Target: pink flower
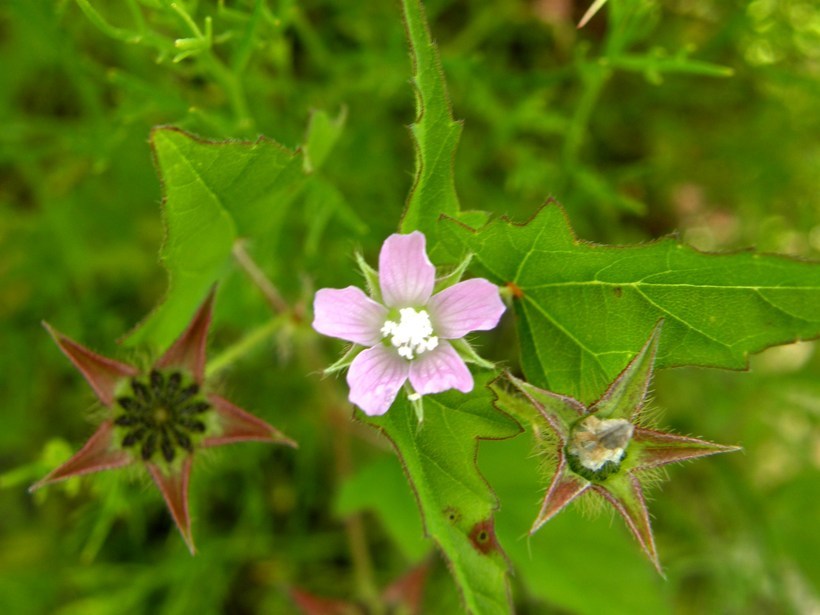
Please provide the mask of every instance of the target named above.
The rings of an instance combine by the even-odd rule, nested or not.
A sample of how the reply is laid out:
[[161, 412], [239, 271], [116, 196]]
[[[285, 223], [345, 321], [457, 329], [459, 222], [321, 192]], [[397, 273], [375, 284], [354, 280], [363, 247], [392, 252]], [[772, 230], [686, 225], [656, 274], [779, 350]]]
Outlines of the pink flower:
[[471, 358], [469, 347], [462, 339], [468, 332], [494, 329], [505, 309], [496, 286], [485, 279], [472, 279], [457, 283], [433, 295], [436, 280], [435, 269], [426, 254], [424, 235], [417, 231], [407, 235], [394, 234], [387, 238], [382, 247], [379, 260], [378, 288], [371, 288], [372, 299], [353, 285], [343, 289], [320, 289], [315, 296], [313, 327], [317, 332], [368, 347], [352, 360], [347, 376], [350, 389], [349, 400], [371, 416], [384, 414], [389, 409], [401, 388], [408, 380], [414, 391], [410, 399], [451, 389], [467, 393], [473, 389], [473, 378], [463, 359], [456, 350], [455, 343]]

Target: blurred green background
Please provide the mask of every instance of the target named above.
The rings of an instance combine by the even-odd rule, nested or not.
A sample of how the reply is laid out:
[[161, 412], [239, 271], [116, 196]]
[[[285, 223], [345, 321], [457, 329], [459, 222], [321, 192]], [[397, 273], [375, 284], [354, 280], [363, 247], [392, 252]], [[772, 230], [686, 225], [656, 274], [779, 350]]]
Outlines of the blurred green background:
[[[225, 393], [301, 442], [299, 451], [252, 444], [202, 455], [194, 469], [191, 499], [199, 556], [190, 558], [150, 480], [137, 470], [106, 473], [28, 494], [26, 488], [77, 449], [93, 430], [94, 395], [40, 327], [42, 319], [102, 353], [128, 360], [142, 355], [115, 343], [161, 300], [167, 280], [156, 258], [162, 241], [161, 192], [147, 139], [151, 126], [170, 123], [208, 138], [273, 138], [292, 148], [301, 145], [312, 108], [347, 115], [343, 133], [322, 171], [342, 200], [332, 210], [308, 199], [295, 208], [279, 252], [254, 255], [291, 304], [309, 304], [312, 289], [357, 282], [350, 254], [359, 246], [372, 261], [383, 238], [396, 228], [412, 178], [413, 150], [406, 126], [414, 119], [409, 60], [398, 4], [389, 2], [254, 0], [196, 1], [7, 0], [0, 5], [0, 388], [0, 609], [5, 613], [295, 613], [287, 588], [300, 587], [319, 595], [355, 600], [360, 569], [352, 565], [350, 524], [363, 526], [376, 583], [382, 587], [428, 556], [432, 563], [424, 613], [454, 613], [459, 601], [444, 566], [423, 541], [412, 495], [389, 448], [362, 425], [350, 424], [341, 381], [321, 381], [317, 372], [341, 347], [296, 323], [224, 374]], [[568, 0], [431, 0], [425, 3], [463, 135], [455, 166], [462, 206], [525, 219], [550, 195], [563, 203], [580, 238], [609, 243], [639, 242], [678, 230], [687, 241], [705, 250], [758, 249], [814, 259], [820, 257], [820, 8], [809, 0], [613, 0], [583, 31], [574, 28], [587, 3]], [[746, 452], [673, 468], [651, 505], [666, 581], [656, 575], [618, 518], [565, 513], [531, 539], [525, 538], [543, 488], [525, 439], [481, 444], [479, 464], [502, 501], [497, 530], [515, 568], [513, 589], [519, 613], [819, 613], [820, 357], [811, 341], [754, 356], [750, 374], [679, 368], [658, 374], [654, 396], [664, 424], [678, 431], [744, 447]], [[239, 269], [222, 285], [211, 342], [212, 357], [267, 318], [267, 306]], [[515, 367], [511, 321], [497, 333], [480, 338], [487, 355]]]

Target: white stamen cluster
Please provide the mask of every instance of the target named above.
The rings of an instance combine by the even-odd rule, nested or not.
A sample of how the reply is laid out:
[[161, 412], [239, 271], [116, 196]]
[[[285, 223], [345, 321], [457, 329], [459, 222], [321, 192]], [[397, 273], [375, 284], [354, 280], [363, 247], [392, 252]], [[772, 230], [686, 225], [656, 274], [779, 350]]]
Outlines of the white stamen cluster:
[[381, 328], [381, 333], [397, 350], [399, 355], [410, 360], [423, 353], [434, 349], [438, 346], [439, 340], [434, 334], [429, 315], [424, 309], [417, 311], [413, 308], [401, 308], [399, 312], [399, 323], [388, 319]]

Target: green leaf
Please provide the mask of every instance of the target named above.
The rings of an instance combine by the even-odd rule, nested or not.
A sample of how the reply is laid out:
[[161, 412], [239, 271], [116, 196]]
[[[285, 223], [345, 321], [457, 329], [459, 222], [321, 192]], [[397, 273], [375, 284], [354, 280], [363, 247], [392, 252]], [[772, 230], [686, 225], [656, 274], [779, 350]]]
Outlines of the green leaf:
[[453, 216], [459, 212], [459, 203], [454, 182], [453, 161], [462, 126], [461, 122], [454, 121], [437, 48], [432, 40], [420, 0], [402, 0], [404, 19], [413, 62], [413, 83], [415, 87], [417, 116], [410, 128], [414, 141], [416, 153], [415, 177], [400, 226], [401, 232], [407, 233], [417, 229], [424, 232], [431, 248], [436, 245], [438, 219], [441, 213]]
[[304, 183], [301, 156], [269, 139], [261, 138], [255, 142], [204, 140], [172, 127], [160, 127], [152, 131], [151, 142], [164, 189], [164, 208], [167, 233], [160, 257], [169, 274], [169, 288], [165, 300], [128, 338], [128, 344], [146, 343], [161, 349], [171, 343], [183, 328], [209, 289], [222, 275], [229, 261], [234, 243], [238, 238], [255, 237], [274, 232], [281, 224], [288, 205]]
[[304, 156], [304, 169], [306, 173], [312, 173], [320, 169], [325, 160], [335, 145], [342, 133], [347, 115], [347, 109], [343, 108], [336, 119], [332, 119], [324, 110], [314, 110], [311, 115], [303, 148]]
[[496, 283], [509, 285], [514, 297], [523, 367], [529, 381], [537, 386], [570, 395], [587, 403], [594, 401], [641, 348], [658, 319], [666, 319], [655, 365], [662, 367], [690, 365], [742, 369], [747, 366], [748, 355], [773, 345], [820, 336], [820, 266], [815, 263], [747, 251], [728, 254], [704, 254], [669, 237], [643, 245], [607, 246], [586, 243], [575, 237], [561, 207], [550, 203], [525, 224], [516, 224], [502, 218], [476, 230], [448, 220], [441, 226], [451, 241], [462, 241], [488, 277]]
[[383, 417], [361, 417], [364, 422], [380, 430], [393, 444], [402, 462], [406, 475], [412, 486], [423, 517], [426, 534], [432, 538], [444, 553], [469, 612], [482, 615], [510, 613], [511, 609], [507, 576], [508, 564], [494, 533], [494, 513], [498, 506], [497, 500], [475, 465], [478, 439], [503, 439], [513, 437], [522, 431], [520, 427], [512, 418], [492, 407], [492, 395], [485, 385], [488, 379], [486, 375], [477, 378], [474, 392], [468, 396], [454, 391], [423, 398], [425, 407], [424, 422], [420, 424], [407, 399], [402, 395]]

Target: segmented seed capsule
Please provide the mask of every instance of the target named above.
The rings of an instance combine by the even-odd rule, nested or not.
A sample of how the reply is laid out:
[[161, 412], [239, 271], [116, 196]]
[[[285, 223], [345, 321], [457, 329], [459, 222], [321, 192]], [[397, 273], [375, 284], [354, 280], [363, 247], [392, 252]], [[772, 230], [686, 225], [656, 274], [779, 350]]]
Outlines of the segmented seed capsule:
[[147, 375], [132, 378], [130, 384], [133, 395], [124, 395], [117, 398], [117, 404], [122, 413], [114, 418], [114, 424], [123, 430], [121, 445], [125, 448], [138, 447], [138, 454], [145, 461], [152, 461], [157, 454], [168, 463], [172, 463], [183, 450], [185, 454], [193, 452], [198, 437], [207, 432], [207, 423], [199, 419], [212, 407], [200, 394], [200, 386], [195, 382], [185, 382], [186, 376], [180, 372], [165, 373], [153, 368]]

